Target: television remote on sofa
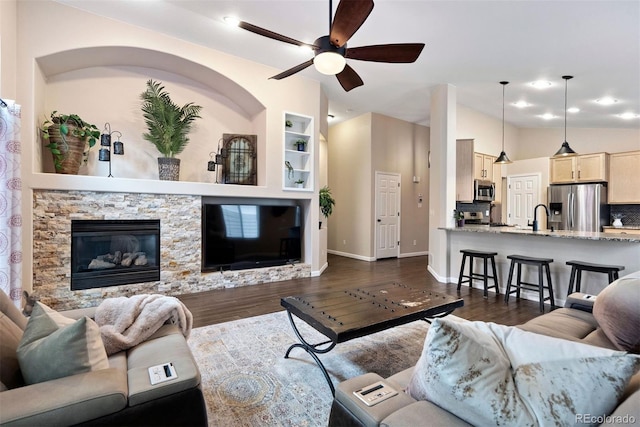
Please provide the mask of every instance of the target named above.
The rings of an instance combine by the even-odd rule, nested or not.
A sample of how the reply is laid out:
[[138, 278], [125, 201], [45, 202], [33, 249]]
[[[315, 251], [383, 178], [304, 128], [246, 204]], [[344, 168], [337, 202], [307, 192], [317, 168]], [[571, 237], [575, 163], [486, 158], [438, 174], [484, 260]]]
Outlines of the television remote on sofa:
[[375, 383], [353, 392], [355, 396], [356, 396], [368, 406], [372, 406], [398, 394], [398, 392], [387, 384], [381, 381]]
[[158, 365], [148, 368], [151, 385], [153, 385], [167, 381], [177, 378], [177, 374], [174, 367], [173, 363], [169, 362], [164, 364]]

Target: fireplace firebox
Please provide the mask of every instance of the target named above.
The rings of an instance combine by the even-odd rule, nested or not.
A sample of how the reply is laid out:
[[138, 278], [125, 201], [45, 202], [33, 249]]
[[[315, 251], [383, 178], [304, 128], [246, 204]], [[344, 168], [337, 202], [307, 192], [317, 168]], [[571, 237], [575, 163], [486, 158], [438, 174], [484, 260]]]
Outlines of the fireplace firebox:
[[80, 290], [154, 281], [160, 280], [160, 220], [71, 220], [71, 290]]

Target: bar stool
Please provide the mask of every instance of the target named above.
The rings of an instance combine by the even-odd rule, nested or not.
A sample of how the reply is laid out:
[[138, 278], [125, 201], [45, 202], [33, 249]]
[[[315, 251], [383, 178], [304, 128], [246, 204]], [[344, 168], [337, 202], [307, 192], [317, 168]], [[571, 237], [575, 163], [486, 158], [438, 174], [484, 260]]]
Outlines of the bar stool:
[[[460, 251], [463, 255], [457, 289], [459, 291], [461, 288], [462, 283], [469, 283], [469, 287], [473, 287], [473, 280], [482, 280], [484, 285], [484, 298], [488, 298], [488, 288], [495, 288], [496, 294], [499, 294], [499, 287], [495, 263], [495, 257], [498, 252], [490, 252], [465, 249]], [[473, 272], [474, 258], [482, 258], [483, 260], [484, 270], [482, 274]], [[464, 270], [467, 257], [469, 257], [469, 274], [465, 276]], [[491, 261], [493, 276], [488, 275], [488, 260]], [[488, 279], [493, 279], [493, 285], [489, 286]]]
[[581, 283], [582, 271], [585, 271], [601, 273], [607, 273], [609, 282], [610, 283], [619, 278], [618, 272], [624, 270], [625, 266], [607, 265], [589, 263], [573, 260], [566, 262], [566, 265], [572, 266], [571, 271], [570, 279], [567, 296], [574, 292], [574, 283], [575, 285], [575, 292], [580, 292], [581, 288]]
[[[527, 290], [539, 293], [540, 311], [544, 313], [544, 301], [550, 300], [551, 308], [555, 309], [555, 303], [549, 266], [553, 259], [547, 258], [537, 258], [519, 255], [510, 255], [506, 258], [511, 260], [510, 268], [509, 270], [507, 287], [505, 293], [505, 303], [508, 303], [510, 293], [516, 293], [516, 298], [520, 298], [520, 292], [521, 288]], [[521, 267], [524, 264], [538, 266], [538, 284], [522, 282], [521, 271]], [[516, 289], [511, 290], [512, 278], [515, 264], [517, 267], [517, 280], [515, 285]], [[548, 297], [544, 297], [544, 270], [546, 270]]]

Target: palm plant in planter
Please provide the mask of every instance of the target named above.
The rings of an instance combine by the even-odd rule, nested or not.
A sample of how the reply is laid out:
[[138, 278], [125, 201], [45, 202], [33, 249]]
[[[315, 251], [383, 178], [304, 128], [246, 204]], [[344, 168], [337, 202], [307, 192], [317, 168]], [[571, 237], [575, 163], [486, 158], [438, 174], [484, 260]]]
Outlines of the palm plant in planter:
[[179, 180], [179, 172], [180, 160], [174, 157], [181, 153], [189, 142], [188, 135], [195, 119], [202, 117], [198, 114], [203, 107], [189, 103], [180, 107], [172, 101], [161, 82], [156, 82], [150, 79], [147, 83], [147, 88], [140, 96], [143, 102], [141, 107], [148, 131], [143, 137], [154, 145], [163, 157], [158, 157], [159, 176], [160, 180]]
[[43, 122], [40, 128], [42, 138], [49, 143], [44, 146], [51, 151], [56, 172], [63, 174], [77, 174], [83, 160], [86, 162], [90, 148], [94, 146], [97, 140], [100, 136], [100, 131], [95, 125], [88, 123], [83, 120], [76, 114], [60, 114], [56, 111], [53, 111], [48, 119]]
[[[325, 186], [319, 190], [319, 203], [321, 212], [324, 216], [326, 218], [332, 214], [332, 210], [334, 205], [335, 205], [335, 201], [332, 196], [330, 188], [327, 186]], [[322, 221], [319, 222], [320, 229], [322, 225]]]

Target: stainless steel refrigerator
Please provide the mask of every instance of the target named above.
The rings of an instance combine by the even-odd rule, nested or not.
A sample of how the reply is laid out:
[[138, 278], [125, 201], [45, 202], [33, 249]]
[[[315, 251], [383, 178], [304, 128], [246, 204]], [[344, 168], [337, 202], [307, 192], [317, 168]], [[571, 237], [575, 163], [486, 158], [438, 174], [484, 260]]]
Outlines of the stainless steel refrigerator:
[[609, 220], [609, 206], [607, 202], [607, 188], [605, 184], [555, 184], [548, 187], [548, 201], [550, 213], [548, 228], [553, 227], [557, 230], [592, 231], [602, 231], [602, 226], [607, 225]]

